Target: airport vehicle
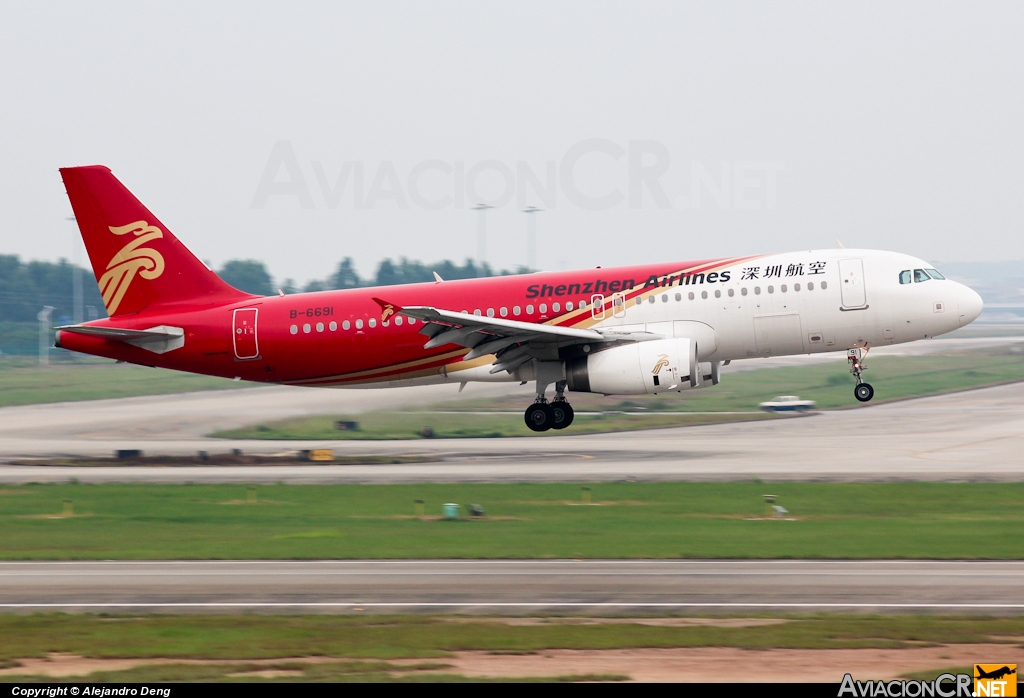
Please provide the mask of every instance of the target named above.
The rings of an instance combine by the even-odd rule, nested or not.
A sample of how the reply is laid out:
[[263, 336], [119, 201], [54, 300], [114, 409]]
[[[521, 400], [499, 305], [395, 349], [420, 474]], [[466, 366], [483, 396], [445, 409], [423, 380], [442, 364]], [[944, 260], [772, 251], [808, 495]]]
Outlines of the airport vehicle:
[[847, 351], [858, 401], [869, 401], [875, 390], [862, 379], [864, 354], [872, 347], [929, 338], [967, 325], [982, 312], [982, 299], [972, 289], [947, 279], [919, 258], [892, 252], [855, 249], [835, 249], [559, 272], [404, 285], [260, 297], [231, 288], [194, 255], [104, 166], [65, 168], [60, 170], [110, 317], [57, 329], [57, 347], [133, 363], [244, 380], [316, 387], [396, 387], [448, 382], [499, 381], [536, 382], [536, 399], [525, 411], [526, 424], [535, 431], [569, 427], [574, 415], [565, 391], [623, 395], [685, 391], [718, 384], [721, 366], [735, 360], [784, 355]]
[[802, 400], [797, 396], [778, 396], [769, 401], [763, 402], [759, 404], [759, 409], [769, 412], [792, 413], [806, 412], [815, 408], [816, 404], [814, 400]]

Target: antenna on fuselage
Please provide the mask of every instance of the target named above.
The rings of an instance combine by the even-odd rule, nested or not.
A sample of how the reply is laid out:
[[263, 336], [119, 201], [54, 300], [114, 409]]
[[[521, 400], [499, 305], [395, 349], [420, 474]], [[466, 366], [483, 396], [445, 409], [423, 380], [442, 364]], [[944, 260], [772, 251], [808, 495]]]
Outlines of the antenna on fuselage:
[[845, 249], [845, 247], [837, 237], [835, 240], [838, 249]]
[[443, 281], [442, 277], [435, 271], [433, 273], [432, 271], [435, 281], [435, 283], [439, 283]]

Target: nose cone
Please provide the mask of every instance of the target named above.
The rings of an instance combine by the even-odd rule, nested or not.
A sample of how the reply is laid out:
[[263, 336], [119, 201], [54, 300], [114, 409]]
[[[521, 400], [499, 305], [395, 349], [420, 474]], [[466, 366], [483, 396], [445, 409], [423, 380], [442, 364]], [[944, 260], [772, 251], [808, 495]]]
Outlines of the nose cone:
[[979, 316], [983, 309], [983, 301], [979, 294], [969, 287], [961, 285], [958, 299], [959, 303], [959, 319], [961, 327], [968, 325], [972, 322]]

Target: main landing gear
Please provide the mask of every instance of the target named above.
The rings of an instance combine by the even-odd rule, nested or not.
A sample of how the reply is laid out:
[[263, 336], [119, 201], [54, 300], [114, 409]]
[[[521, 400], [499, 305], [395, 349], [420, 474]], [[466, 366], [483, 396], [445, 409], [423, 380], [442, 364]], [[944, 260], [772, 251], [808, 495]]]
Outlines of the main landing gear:
[[855, 378], [857, 382], [854, 392], [855, 398], [861, 402], [868, 402], [874, 397], [874, 387], [862, 380], [862, 372], [867, 369], [864, 365], [863, 360], [868, 350], [866, 346], [863, 350], [859, 348], [850, 349], [848, 352], [848, 360], [851, 365], [851, 373]]
[[564, 392], [566, 385], [565, 381], [558, 381], [556, 385], [556, 393], [554, 399], [549, 403], [543, 393], [539, 393], [534, 403], [527, 408], [524, 416], [527, 426], [532, 430], [538, 432], [546, 431], [550, 429], [563, 429], [571, 425], [574, 418], [574, 410], [564, 396]]

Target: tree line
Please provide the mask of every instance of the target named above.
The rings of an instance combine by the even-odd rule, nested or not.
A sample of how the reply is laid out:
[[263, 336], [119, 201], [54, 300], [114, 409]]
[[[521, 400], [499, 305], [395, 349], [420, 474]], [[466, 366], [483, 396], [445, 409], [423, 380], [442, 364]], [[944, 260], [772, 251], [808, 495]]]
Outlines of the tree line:
[[272, 277], [263, 262], [252, 260], [235, 260], [227, 262], [218, 273], [224, 281], [241, 290], [260, 295], [273, 295], [280, 289], [287, 294], [292, 293], [416, 283], [433, 281], [435, 272], [446, 280], [476, 278], [529, 272], [523, 266], [513, 271], [504, 270], [496, 272], [487, 263], [479, 264], [468, 258], [461, 266], [447, 259], [433, 264], [426, 264], [402, 257], [397, 261], [386, 259], [379, 263], [376, 273], [372, 277], [364, 278], [360, 277], [351, 258], [346, 256], [338, 265], [335, 271], [324, 279], [310, 281], [300, 288], [290, 279], [284, 279], [279, 286], [275, 286]]
[[[37, 315], [44, 306], [52, 306], [51, 325], [70, 324], [74, 317], [74, 265], [63, 259], [56, 263], [39, 261], [24, 262], [16, 255], [0, 255], [0, 352], [12, 355], [36, 352], [36, 330], [25, 323], [37, 323]], [[337, 266], [334, 272], [324, 279], [310, 281], [300, 288], [290, 279], [284, 279], [278, 286], [264, 263], [256, 260], [230, 260], [216, 272], [224, 281], [238, 289], [258, 295], [274, 295], [280, 289], [287, 293], [403, 284], [434, 281], [434, 271], [447, 280], [485, 277], [528, 272], [524, 267], [511, 271], [495, 271], [486, 263], [480, 264], [468, 259], [460, 265], [448, 260], [432, 264], [401, 258], [397, 261], [386, 259], [380, 262], [374, 275], [365, 279], [359, 275], [351, 258], [345, 257]], [[106, 317], [106, 313], [92, 269], [79, 268], [81, 275], [83, 321]]]

